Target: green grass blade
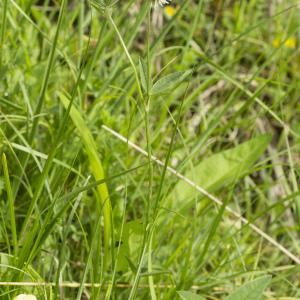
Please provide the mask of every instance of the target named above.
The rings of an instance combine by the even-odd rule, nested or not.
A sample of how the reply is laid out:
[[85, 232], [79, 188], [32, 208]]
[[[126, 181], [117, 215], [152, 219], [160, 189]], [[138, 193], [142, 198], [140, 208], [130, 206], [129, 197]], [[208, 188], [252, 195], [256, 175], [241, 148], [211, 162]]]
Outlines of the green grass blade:
[[9, 206], [10, 217], [11, 229], [12, 233], [14, 250], [14, 254], [17, 254], [18, 248], [18, 243], [15, 217], [14, 202], [11, 186], [9, 177], [9, 173], [8, 169], [6, 156], [4, 152], [2, 155], [2, 163], [4, 175], [5, 182], [7, 195]]
[[5, 33], [7, 20], [8, 6], [8, 0], [4, 0], [3, 2], [2, 15], [2, 20], [0, 36], [0, 71], [2, 66], [2, 62], [3, 54], [2, 56], [3, 50], [2, 52], [5, 39]]
[[[96, 144], [94, 139], [91, 133], [79, 111], [72, 105], [70, 112], [70, 116], [75, 126], [76, 127], [84, 145], [89, 161], [90, 167], [95, 180], [101, 180], [105, 178], [103, 167], [98, 153]], [[98, 198], [103, 210], [104, 222], [104, 231], [105, 249], [105, 253], [109, 253], [109, 248], [110, 240], [112, 232], [111, 215], [111, 207], [108, 189], [106, 183], [97, 187], [97, 192]], [[68, 98], [63, 94], [59, 94], [59, 98], [66, 109], [68, 108], [70, 102]]]

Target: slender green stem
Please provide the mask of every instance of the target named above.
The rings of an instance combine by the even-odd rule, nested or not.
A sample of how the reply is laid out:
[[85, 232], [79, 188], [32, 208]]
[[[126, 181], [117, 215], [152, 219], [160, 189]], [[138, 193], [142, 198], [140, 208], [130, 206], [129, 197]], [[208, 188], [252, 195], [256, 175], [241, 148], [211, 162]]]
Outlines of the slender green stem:
[[[147, 84], [147, 92], [146, 90], [147, 98], [147, 107], [145, 110], [146, 129], [147, 143], [148, 160], [149, 176], [149, 186], [148, 201], [147, 218], [145, 224], [148, 224], [151, 212], [152, 195], [153, 183], [153, 167], [151, 159], [152, 153], [150, 127], [149, 113], [150, 107], [151, 96], [150, 95], [150, 91], [152, 83], [151, 76], [151, 58], [150, 54], [151, 32], [151, 6], [148, 11], [147, 26], [147, 38], [146, 42], [147, 52], [147, 72], [146, 76]], [[154, 225], [152, 227], [148, 248], [148, 271], [151, 275], [152, 269], [152, 243], [153, 239]], [[153, 276], [149, 276], [148, 279], [151, 296], [152, 300], [156, 300], [156, 296]], [[147, 228], [144, 229], [147, 230]]]
[[[53, 42], [51, 48], [47, 65], [43, 80], [41, 89], [40, 93], [38, 97], [37, 104], [34, 114], [35, 116], [33, 120], [32, 127], [30, 132], [28, 142], [31, 146], [36, 135], [37, 130], [42, 109], [46, 92], [49, 82], [50, 76], [54, 63], [55, 54], [57, 47], [58, 39], [62, 26], [62, 22], [65, 9], [68, 0], [62, 0], [59, 14], [57, 26]], [[30, 155], [26, 153], [21, 162], [24, 170], [26, 168]], [[20, 184], [21, 180], [16, 180], [13, 189], [13, 193], [16, 197]], [[29, 213], [32, 213], [35, 203], [32, 203], [28, 212]], [[25, 225], [28, 221], [28, 219], [25, 219]], [[37, 192], [37, 198], [39, 195], [40, 191]], [[20, 174], [16, 177], [21, 177]], [[26, 217], [30, 215], [27, 214]], [[25, 230], [25, 227], [22, 228]]]
[[118, 37], [124, 51], [132, 67], [136, 81], [137, 86], [139, 95], [141, 99], [145, 99], [144, 98], [140, 82], [137, 70], [134, 63], [132, 58], [126, 46], [121, 34], [120, 33], [111, 15], [111, 13], [110, 9], [107, 9], [106, 11], [106, 15], [109, 22], [115, 31]]
[[37, 101], [37, 105], [34, 113], [35, 117], [33, 121], [32, 127], [29, 138], [29, 141], [31, 144], [36, 134], [37, 128], [39, 123], [40, 115], [44, 102], [46, 92], [48, 87], [50, 76], [54, 63], [55, 54], [58, 41], [59, 34], [61, 30], [63, 18], [64, 13], [67, 1], [68, 0], [62, 0], [57, 26], [53, 42], [50, 53], [49, 58], [46, 69], [45, 75], [43, 79], [41, 91]]
[[8, 0], [3, 0], [2, 20], [1, 32], [0, 37], [0, 68], [2, 64], [3, 54], [3, 47], [5, 39], [6, 23], [7, 19], [8, 7]]
[[197, 9], [196, 13], [192, 26], [191, 30], [190, 30], [187, 38], [185, 47], [184, 48], [182, 58], [182, 63], [185, 58], [185, 55], [188, 49], [189, 49], [190, 43], [196, 30], [200, 17], [203, 5], [204, 0], [199, 0]]
[[[152, 245], [153, 241], [154, 229], [155, 228], [153, 225], [153, 230], [151, 231], [149, 243], [148, 248], [148, 272], [151, 274], [153, 270], [152, 265]], [[150, 291], [151, 297], [152, 300], [156, 300], [157, 298], [156, 296], [154, 283], [153, 276], [149, 276], [148, 279]]]
[[103, 38], [106, 26], [106, 21], [103, 22], [103, 23], [97, 39], [96, 49], [94, 51], [92, 57], [87, 65], [86, 69], [84, 73], [84, 80], [81, 87], [81, 97], [83, 98], [85, 93], [87, 84], [92, 70], [99, 55], [102, 49], [102, 38]]
[[[291, 180], [292, 188], [293, 186], [293, 191], [297, 193], [299, 190], [297, 179], [295, 172], [295, 167], [288, 138], [288, 132], [286, 129], [284, 132], [285, 141], [287, 149], [289, 165], [290, 165]], [[300, 226], [300, 197], [296, 195], [295, 199], [295, 203], [296, 209], [295, 208], [296, 219], [298, 223], [299, 228]]]
[[[142, 266], [147, 247], [149, 236], [149, 230], [148, 226], [149, 222], [151, 207], [152, 190], [153, 180], [153, 168], [151, 158], [151, 140], [150, 136], [149, 115], [150, 97], [145, 98], [143, 94], [137, 70], [130, 54], [120, 33], [116, 25], [113, 20], [111, 14], [110, 9], [106, 10], [106, 15], [109, 22], [114, 29], [118, 37], [124, 51], [132, 67], [136, 81], [137, 86], [139, 95], [142, 101], [142, 105], [144, 109], [144, 115], [146, 135], [147, 149], [148, 154], [149, 174], [149, 191], [148, 196], [146, 218], [144, 226], [145, 226], [145, 232], [142, 244], [140, 257], [139, 260], [139, 264], [129, 298], [129, 299], [133, 299], [135, 295], [139, 281]], [[147, 80], [150, 81], [149, 69], [148, 71]], [[148, 58], [150, 57], [149, 54], [150, 51], [148, 51]], [[149, 64], [149, 60], [147, 63]], [[149, 5], [150, 8], [150, 2]]]
[[78, 29], [78, 50], [79, 56], [78, 54], [77, 68], [80, 69], [80, 66], [82, 62], [83, 52], [83, 45], [84, 27], [84, 19], [85, 5], [84, 0], [80, 0], [79, 7], [79, 13], [78, 20], [79, 24]]
[[[35, 111], [36, 118], [34, 119], [29, 140], [29, 144], [31, 144], [33, 140], [36, 133], [37, 128], [39, 119], [38, 115], [40, 114], [42, 108], [47, 87], [48, 87], [49, 80], [54, 61], [54, 56], [59, 34], [61, 29], [63, 16], [67, 0], [62, 0], [58, 21], [57, 27], [49, 58], [47, 67], [40, 94], [37, 107]], [[56, 147], [53, 147], [53, 149], [49, 155], [43, 170], [38, 182], [37, 187], [35, 191], [23, 223], [20, 236], [24, 236], [24, 234], [27, 228], [29, 221], [34, 209], [43, 189], [44, 183], [51, 166], [53, 160], [56, 152]], [[29, 156], [28, 154], [25, 158], [24, 166], [26, 166], [28, 161]]]
[[18, 243], [16, 225], [15, 218], [14, 201], [10, 182], [6, 156], [4, 152], [2, 155], [2, 163], [4, 175], [5, 182], [7, 195], [9, 205], [10, 219], [12, 235], [13, 239], [14, 253], [16, 256], [18, 249]]

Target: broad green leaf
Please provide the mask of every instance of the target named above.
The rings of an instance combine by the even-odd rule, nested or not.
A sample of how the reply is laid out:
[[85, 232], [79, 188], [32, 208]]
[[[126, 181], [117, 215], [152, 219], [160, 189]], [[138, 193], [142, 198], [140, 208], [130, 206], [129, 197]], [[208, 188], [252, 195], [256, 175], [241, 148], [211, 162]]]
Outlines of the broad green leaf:
[[189, 70], [185, 71], [181, 71], [172, 73], [158, 80], [153, 86], [150, 92], [151, 95], [155, 95], [165, 93], [170, 90], [177, 87], [180, 83], [187, 79], [187, 78], [192, 72], [192, 70]]
[[225, 298], [225, 300], [257, 300], [261, 299], [264, 291], [270, 283], [271, 279], [271, 276], [265, 276], [263, 277], [262, 277], [247, 283], [236, 289], [232, 294]]
[[[207, 158], [202, 161], [191, 170], [184, 174], [185, 176], [207, 190], [211, 192], [215, 191], [234, 182], [246, 174], [257, 160], [263, 153], [270, 142], [271, 136], [269, 135], [261, 135], [226, 151], [222, 151]], [[176, 207], [185, 206], [195, 194], [195, 190], [189, 185], [183, 181], [180, 181], [175, 187], [171, 196], [173, 202]]]
[[[79, 111], [73, 105], [70, 111], [70, 116], [74, 124], [78, 131], [80, 137], [83, 143], [89, 160], [89, 164], [93, 175], [96, 181], [104, 179], [104, 172], [101, 161], [99, 155], [97, 151], [97, 147], [94, 139], [91, 133]], [[104, 182], [104, 184], [98, 185], [96, 191], [97, 191], [97, 195], [100, 201], [99, 201], [102, 207], [103, 205], [104, 225], [105, 241], [106, 251], [107, 253], [108, 249], [109, 242], [111, 235], [111, 211], [109, 195], [107, 186]], [[60, 93], [59, 97], [65, 108], [67, 109], [70, 101], [65, 95]]]
[[115, 247], [120, 246], [117, 270], [120, 271], [127, 271], [129, 266], [133, 273], [137, 272], [134, 262], [136, 262], [138, 258], [139, 249], [143, 236], [143, 225], [141, 220], [134, 220], [124, 224], [123, 232], [122, 234], [122, 238], [120, 241], [116, 241]]
[[204, 300], [206, 299], [194, 293], [187, 291], [179, 291], [176, 293], [178, 293], [180, 297], [184, 300]]

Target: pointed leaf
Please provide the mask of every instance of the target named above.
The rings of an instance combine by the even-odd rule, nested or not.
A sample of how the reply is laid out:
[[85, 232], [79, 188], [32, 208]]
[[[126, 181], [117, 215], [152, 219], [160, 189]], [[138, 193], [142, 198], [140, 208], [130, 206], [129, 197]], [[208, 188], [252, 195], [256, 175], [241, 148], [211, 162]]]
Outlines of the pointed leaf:
[[139, 58], [139, 67], [141, 82], [142, 87], [145, 92], [147, 92], [149, 91], [148, 80], [148, 67], [144, 60], [141, 58]]
[[181, 298], [181, 299], [186, 300], [204, 300], [206, 299], [194, 293], [187, 291], [179, 291], [176, 293], [178, 293]]
[[155, 95], [164, 93], [170, 90], [171, 89], [175, 88], [182, 82], [187, 79], [187, 78], [192, 72], [192, 70], [188, 70], [186, 71], [174, 72], [158, 80], [153, 86], [151, 90], [151, 95]]
[[[100, 180], [105, 178], [102, 163], [99, 156], [97, 149], [96, 143], [92, 135], [92, 134], [80, 112], [73, 104], [70, 111], [70, 116], [74, 124], [78, 131], [80, 137], [84, 146], [89, 160], [89, 164], [93, 175], [96, 181]], [[106, 253], [108, 250], [109, 242], [111, 235], [111, 206], [109, 196], [108, 188], [106, 184], [98, 185], [96, 190], [97, 192], [96, 194], [100, 200], [98, 204], [103, 205], [104, 225], [104, 229], [105, 241]], [[70, 101], [64, 94], [60, 93], [59, 97], [66, 110], [68, 108]]]
[[134, 274], [136, 271], [136, 267], [134, 262], [136, 262], [138, 258], [137, 256], [139, 252], [140, 243], [143, 236], [143, 225], [140, 219], [136, 220], [130, 221], [124, 224], [122, 235], [122, 240], [116, 242], [115, 248], [120, 247], [118, 260], [117, 271], [127, 271], [129, 267]]
[[[210, 192], [215, 191], [226, 185], [233, 183], [247, 173], [258, 158], [262, 155], [269, 143], [271, 138], [270, 135], [261, 135], [235, 147], [230, 149], [213, 155], [202, 161], [196, 166], [185, 174], [185, 176]], [[179, 205], [186, 205], [188, 200], [190, 200], [195, 194], [195, 190], [189, 185], [183, 181], [180, 181], [175, 187], [172, 195], [173, 202], [176, 207]]]
[[260, 300], [266, 287], [270, 284], [271, 278], [271, 276], [266, 276], [262, 277], [247, 283], [236, 289], [232, 294], [228, 296], [225, 300]]

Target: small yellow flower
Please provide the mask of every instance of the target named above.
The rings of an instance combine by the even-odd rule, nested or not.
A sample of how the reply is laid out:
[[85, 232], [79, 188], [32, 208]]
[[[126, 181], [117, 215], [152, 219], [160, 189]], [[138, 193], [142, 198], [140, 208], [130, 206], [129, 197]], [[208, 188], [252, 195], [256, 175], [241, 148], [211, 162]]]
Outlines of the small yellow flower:
[[[291, 49], [295, 49], [296, 47], [296, 38], [294, 37], [291, 37], [287, 38], [284, 42], [284, 46], [287, 48]], [[272, 44], [274, 48], [278, 48], [280, 47], [282, 42], [280, 38], [276, 37], [278, 38], [275, 38], [272, 42]]]
[[167, 6], [165, 6], [164, 11], [166, 15], [170, 18], [171, 18], [176, 14], [177, 10], [178, 9], [170, 5]]
[[275, 48], [279, 48], [280, 46], [281, 41], [280, 40], [279, 38], [275, 38], [272, 42], [273, 47]]
[[296, 47], [296, 41], [295, 37], [291, 37], [287, 39], [286, 38], [285, 44], [284, 42], [285, 47], [291, 49], [295, 49]]

